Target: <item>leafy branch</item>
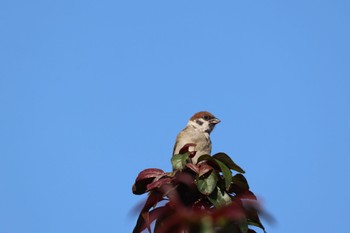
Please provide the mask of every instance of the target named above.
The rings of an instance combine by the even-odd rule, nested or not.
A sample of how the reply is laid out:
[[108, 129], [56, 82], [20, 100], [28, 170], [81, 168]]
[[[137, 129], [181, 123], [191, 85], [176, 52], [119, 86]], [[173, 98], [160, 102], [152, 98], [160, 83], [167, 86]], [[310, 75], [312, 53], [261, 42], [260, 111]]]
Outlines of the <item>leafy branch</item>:
[[[192, 164], [191, 159], [196, 153], [187, 151], [192, 144], [187, 144], [182, 149], [178, 155], [174, 155], [171, 161], [174, 171], [170, 172], [164, 172], [163, 170], [154, 168], [142, 170], [137, 177], [132, 189], [133, 193], [138, 195], [148, 193], [148, 197], [143, 208], [141, 210], [135, 227], [132, 233], [140, 233], [146, 229], [151, 233], [151, 223], [155, 222], [153, 233], [215, 233], [253, 233], [256, 232], [248, 227], [252, 226], [259, 227], [265, 232], [265, 230], [259, 218], [260, 207], [256, 197], [250, 190], [248, 183], [244, 175], [244, 170], [240, 167], [225, 153], [218, 153], [212, 156], [208, 155], [203, 155], [199, 157], [197, 164]], [[235, 172], [234, 176], [231, 172]]]

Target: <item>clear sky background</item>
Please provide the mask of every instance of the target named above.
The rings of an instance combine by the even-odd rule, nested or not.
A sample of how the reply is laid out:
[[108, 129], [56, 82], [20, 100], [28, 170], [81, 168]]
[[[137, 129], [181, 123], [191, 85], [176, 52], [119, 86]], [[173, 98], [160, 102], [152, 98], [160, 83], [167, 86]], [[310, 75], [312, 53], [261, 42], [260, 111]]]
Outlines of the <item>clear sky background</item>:
[[350, 154], [350, 0], [241, 1], [48, 1], [14, 1], [0, 1], [0, 233], [112, 233], [131, 232], [136, 220], [130, 209], [146, 197], [131, 194], [131, 187], [138, 173], [145, 168], [155, 167], [171, 171], [170, 159], [176, 134], [185, 126], [189, 117], [197, 111], [208, 110], [222, 120], [212, 134], [213, 152], [225, 151], [244, 169], [252, 189], [261, 199], [267, 209], [278, 220], [276, 225], [266, 225], [268, 232], [284, 233], [307, 232], [350, 232], [348, 221], [350, 204], [349, 170]]

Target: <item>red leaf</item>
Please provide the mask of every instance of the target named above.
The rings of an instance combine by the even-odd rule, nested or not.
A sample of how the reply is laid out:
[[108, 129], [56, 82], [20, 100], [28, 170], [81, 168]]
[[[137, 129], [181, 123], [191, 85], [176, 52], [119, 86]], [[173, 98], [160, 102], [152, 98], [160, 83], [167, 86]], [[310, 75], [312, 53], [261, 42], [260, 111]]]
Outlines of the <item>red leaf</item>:
[[157, 180], [147, 185], [147, 191], [149, 191], [153, 189], [162, 187], [165, 184], [171, 184], [171, 182], [173, 179], [174, 178], [167, 177], [165, 178], [163, 178], [159, 180]]
[[184, 154], [188, 152], [189, 152], [189, 147], [194, 147], [197, 145], [193, 143], [189, 143], [185, 145], [180, 149], [179, 154]]
[[191, 163], [187, 163], [186, 166], [187, 167], [193, 171], [194, 172], [198, 174], [199, 172], [199, 167], [198, 166]]
[[196, 155], [197, 151], [192, 151], [191, 153], [190, 151], [189, 158], [192, 158]]
[[143, 194], [145, 193], [147, 189], [147, 185], [153, 181], [155, 179], [153, 178], [147, 178], [149, 179], [144, 179], [134, 183], [134, 185], [132, 187], [132, 192], [137, 195]]
[[149, 222], [149, 215], [148, 211], [153, 207], [160, 201], [164, 200], [162, 193], [157, 191], [152, 191], [154, 192], [150, 192], [150, 194], [138, 218], [137, 222], [133, 231], [133, 233], [140, 233], [147, 227], [148, 227], [146, 223]]
[[247, 233], [255, 233], [257, 232], [251, 229], [248, 229]]
[[[149, 231], [150, 233], [150, 225], [154, 220], [159, 218], [161, 217], [169, 211], [169, 207], [165, 206], [161, 206], [163, 207], [159, 207], [152, 210], [148, 213], [141, 214], [144, 220], [144, 221], [137, 230], [137, 232], [141, 232], [145, 229], [147, 228]], [[135, 229], [134, 232], [135, 233]]]
[[249, 191], [245, 191], [245, 192], [238, 195], [237, 196], [238, 198], [243, 199], [253, 200], [256, 201], [257, 199], [257, 198], [254, 194], [253, 192]]
[[199, 177], [211, 171], [212, 169], [213, 171], [213, 167], [212, 167], [206, 163], [202, 163], [200, 164], [199, 165]]
[[[183, 212], [184, 210], [180, 211], [178, 210], [176, 211], [171, 207], [167, 209], [167, 210], [163, 215], [162, 217], [158, 219], [155, 228], [155, 232], [158, 233], [179, 233], [188, 232], [188, 231], [184, 229], [188, 229], [188, 222], [185, 216], [186, 214], [187, 216], [188, 212]], [[193, 215], [191, 215], [193, 221]], [[167, 204], [166, 207], [168, 206]]]
[[143, 179], [152, 178], [158, 177], [164, 174], [165, 174], [163, 170], [154, 168], [149, 168], [151, 169], [146, 169], [139, 173], [139, 174], [136, 179], [136, 182]]
[[145, 193], [147, 190], [147, 186], [151, 183], [152, 183], [155, 178], [159, 178], [165, 175], [164, 171], [160, 169], [157, 169], [154, 168], [150, 169], [146, 169], [139, 173], [134, 184], [132, 188], [132, 192], [137, 195]]
[[177, 173], [176, 174], [174, 182], [175, 180], [175, 185], [182, 184], [186, 186], [191, 189], [196, 188], [195, 181], [194, 182], [195, 176], [195, 175], [191, 173], [187, 172], [179, 172]]
[[230, 204], [218, 209], [217, 211], [213, 213], [213, 217], [217, 219], [223, 219], [221, 218], [228, 219], [234, 221], [239, 221], [245, 218], [245, 211], [241, 202], [237, 200], [238, 201], [234, 201]]
[[151, 191], [149, 196], [146, 202], [144, 207], [141, 212], [146, 212], [152, 207], [156, 205], [159, 201], [164, 200], [163, 198], [163, 194], [161, 192], [153, 191]]

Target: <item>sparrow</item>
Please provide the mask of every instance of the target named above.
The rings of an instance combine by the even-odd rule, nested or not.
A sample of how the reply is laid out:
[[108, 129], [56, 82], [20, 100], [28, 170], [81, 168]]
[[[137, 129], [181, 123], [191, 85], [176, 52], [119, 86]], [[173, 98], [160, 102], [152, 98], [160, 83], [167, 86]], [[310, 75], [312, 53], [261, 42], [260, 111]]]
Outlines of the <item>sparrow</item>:
[[196, 164], [198, 159], [202, 155], [207, 154], [211, 155], [212, 144], [210, 138], [210, 134], [214, 128], [216, 124], [217, 124], [221, 121], [210, 113], [206, 111], [202, 111], [194, 114], [189, 120], [186, 127], [177, 135], [176, 142], [173, 151], [173, 155], [179, 154], [181, 148], [187, 144], [192, 143], [196, 145], [195, 147], [190, 147], [188, 151], [196, 151], [195, 155], [192, 159], [192, 163]]

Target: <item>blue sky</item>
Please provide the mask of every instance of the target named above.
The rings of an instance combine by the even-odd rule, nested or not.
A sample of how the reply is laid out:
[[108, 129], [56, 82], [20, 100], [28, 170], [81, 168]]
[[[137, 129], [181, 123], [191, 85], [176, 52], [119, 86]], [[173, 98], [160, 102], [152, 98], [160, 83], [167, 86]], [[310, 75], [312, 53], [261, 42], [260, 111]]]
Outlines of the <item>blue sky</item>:
[[129, 211], [145, 197], [131, 194], [131, 187], [138, 173], [145, 168], [156, 167], [169, 172], [172, 148], [176, 135], [185, 125], [189, 117], [197, 111], [208, 110], [222, 120], [212, 134], [213, 152], [225, 151], [245, 170], [250, 186], [277, 220], [276, 225], [266, 225], [268, 232], [284, 233], [305, 232], [350, 232], [350, 228], [347, 224], [350, 205], [349, 170], [350, 140], [350, 5], [349, 1], [313, 1], [307, 0], [281, 1], [1, 1], [0, 6], [0, 228], [1, 233], [103, 233], [131, 232], [136, 218]]

